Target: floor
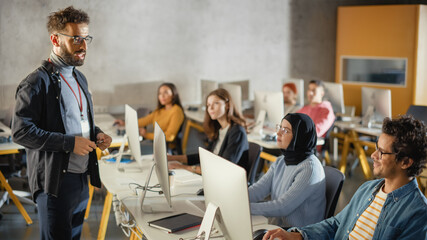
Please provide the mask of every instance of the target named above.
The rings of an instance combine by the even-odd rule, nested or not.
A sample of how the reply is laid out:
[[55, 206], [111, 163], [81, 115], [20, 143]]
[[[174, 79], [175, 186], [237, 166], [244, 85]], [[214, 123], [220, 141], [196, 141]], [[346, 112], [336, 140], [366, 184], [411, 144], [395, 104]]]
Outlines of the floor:
[[[0, 239], [8, 239], [12, 240], [17, 239], [23, 240], [28, 239], [39, 239], [39, 229], [36, 210], [34, 206], [26, 204], [24, 206], [34, 223], [28, 227], [25, 221], [14, 204], [10, 200], [10, 204], [5, 204], [0, 208], [0, 212], [2, 215], [0, 222]], [[89, 217], [85, 222], [83, 227], [83, 231], [81, 239], [97, 239], [100, 220], [102, 214], [103, 202], [105, 191], [103, 189], [95, 191], [92, 205]], [[359, 186], [365, 181], [360, 166], [357, 166], [352, 174], [347, 174], [337, 206], [336, 213], [342, 210], [350, 200], [352, 196]], [[106, 239], [128, 239], [123, 233], [121, 229], [115, 225], [115, 221], [114, 214], [110, 213], [109, 221], [106, 235]], [[352, 157], [350, 156], [348, 161], [352, 162]]]

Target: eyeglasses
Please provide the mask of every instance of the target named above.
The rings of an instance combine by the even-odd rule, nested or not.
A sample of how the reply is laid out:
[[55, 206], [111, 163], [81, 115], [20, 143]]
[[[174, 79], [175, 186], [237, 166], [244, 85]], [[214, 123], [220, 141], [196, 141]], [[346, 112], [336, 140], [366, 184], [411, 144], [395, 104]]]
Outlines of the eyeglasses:
[[281, 135], [289, 133], [291, 133], [291, 130], [289, 128], [281, 127], [281, 125], [279, 124], [276, 125], [276, 130], [277, 134]]
[[381, 151], [378, 147], [378, 142], [376, 142], [375, 145], [376, 151], [380, 152], [379, 153], [379, 159], [382, 159], [382, 156], [385, 154], [392, 154], [396, 155], [399, 153], [384, 152]]
[[88, 45], [89, 44], [92, 42], [93, 37], [89, 35], [85, 37], [77, 36], [72, 36], [61, 33], [57, 33], [57, 34], [72, 38], [73, 38], [73, 44], [76, 45], [80, 45], [83, 41], [84, 39]]

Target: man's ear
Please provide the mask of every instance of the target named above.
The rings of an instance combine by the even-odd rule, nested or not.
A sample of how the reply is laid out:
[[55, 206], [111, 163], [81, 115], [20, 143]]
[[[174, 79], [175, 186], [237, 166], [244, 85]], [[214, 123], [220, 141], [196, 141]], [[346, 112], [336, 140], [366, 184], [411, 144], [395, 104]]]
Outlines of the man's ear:
[[400, 160], [400, 164], [402, 169], [406, 169], [412, 166], [413, 162], [413, 159], [408, 157], [405, 157], [401, 162]]
[[54, 34], [52, 34], [50, 35], [50, 39], [51, 41], [53, 46], [58, 47], [60, 46], [59, 41], [58, 35]]

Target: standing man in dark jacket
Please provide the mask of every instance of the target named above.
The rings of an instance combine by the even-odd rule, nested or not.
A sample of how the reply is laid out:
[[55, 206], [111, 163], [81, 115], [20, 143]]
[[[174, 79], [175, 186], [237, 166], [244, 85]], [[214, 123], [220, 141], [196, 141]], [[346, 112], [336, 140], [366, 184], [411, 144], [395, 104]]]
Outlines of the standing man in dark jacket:
[[88, 198], [88, 173], [92, 185], [100, 187], [99, 169], [95, 150], [97, 146], [102, 150], [106, 149], [111, 144], [111, 138], [94, 125], [93, 106], [85, 76], [74, 67], [83, 65], [86, 53], [87, 46], [93, 38], [89, 35], [89, 19], [88, 14], [71, 6], [50, 14], [47, 25], [53, 47], [49, 58], [37, 69], [29, 75], [19, 84], [16, 94], [16, 104], [12, 127], [13, 141], [26, 147], [30, 188], [34, 200], [37, 204], [41, 239], [79, 239]]

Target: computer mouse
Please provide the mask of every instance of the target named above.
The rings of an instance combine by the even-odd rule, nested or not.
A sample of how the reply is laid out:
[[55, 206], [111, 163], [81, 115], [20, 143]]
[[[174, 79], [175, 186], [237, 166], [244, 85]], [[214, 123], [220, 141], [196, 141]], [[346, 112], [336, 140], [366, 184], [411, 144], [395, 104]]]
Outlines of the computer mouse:
[[198, 190], [196, 194], [200, 196], [204, 196], [204, 189], [202, 188]]
[[253, 232], [253, 240], [262, 240], [263, 237], [268, 230], [266, 229], [259, 229]]

